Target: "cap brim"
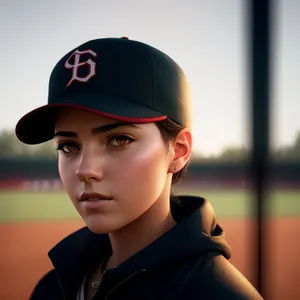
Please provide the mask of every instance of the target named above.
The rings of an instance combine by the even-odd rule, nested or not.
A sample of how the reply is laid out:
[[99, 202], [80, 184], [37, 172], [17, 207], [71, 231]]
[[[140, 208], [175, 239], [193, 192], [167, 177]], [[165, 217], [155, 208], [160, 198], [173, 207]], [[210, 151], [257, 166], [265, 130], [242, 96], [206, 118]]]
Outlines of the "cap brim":
[[57, 113], [63, 108], [75, 108], [87, 111], [101, 116], [106, 117], [127, 123], [146, 123], [157, 122], [165, 119], [168, 117], [161, 114], [161, 113], [147, 107], [136, 104], [124, 99], [108, 95], [80, 94], [82, 95], [73, 96], [62, 100], [63, 103], [49, 104], [38, 108], [28, 113], [20, 119], [16, 126], [16, 135], [20, 141], [26, 144], [39, 144], [51, 140], [54, 135], [55, 124]]

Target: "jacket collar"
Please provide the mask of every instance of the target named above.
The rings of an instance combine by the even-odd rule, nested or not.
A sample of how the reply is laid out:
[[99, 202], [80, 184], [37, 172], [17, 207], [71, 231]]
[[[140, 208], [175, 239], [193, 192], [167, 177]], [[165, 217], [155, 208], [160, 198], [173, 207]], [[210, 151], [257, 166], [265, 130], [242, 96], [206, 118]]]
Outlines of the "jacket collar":
[[[150, 245], [134, 255], [125, 261], [113, 270], [109, 270], [110, 274], [119, 279], [126, 277], [142, 269], [147, 270], [162, 268], [177, 261], [183, 260], [192, 255], [213, 251], [223, 251], [222, 245], [214, 242], [209, 236], [210, 232], [206, 233], [204, 229], [207, 224], [203, 224], [204, 207], [206, 202], [203, 198], [195, 197], [180, 197], [179, 202], [173, 204], [172, 211], [174, 218], [178, 221], [177, 225], [156, 240]], [[108, 234], [94, 234], [86, 227], [67, 237], [58, 244], [49, 252], [49, 256], [57, 273], [59, 281], [67, 299], [74, 298], [78, 289], [82, 279], [88, 270], [90, 266], [100, 262], [101, 258], [111, 250]], [[183, 202], [189, 203], [186, 207], [182, 206]]]
[[107, 235], [101, 235], [92, 233], [87, 227], [85, 227], [73, 233], [64, 239], [49, 251], [48, 255], [51, 260], [57, 275], [60, 284], [63, 290], [66, 299], [76, 299], [76, 293], [84, 276], [90, 267], [98, 262], [110, 246], [109, 240]]

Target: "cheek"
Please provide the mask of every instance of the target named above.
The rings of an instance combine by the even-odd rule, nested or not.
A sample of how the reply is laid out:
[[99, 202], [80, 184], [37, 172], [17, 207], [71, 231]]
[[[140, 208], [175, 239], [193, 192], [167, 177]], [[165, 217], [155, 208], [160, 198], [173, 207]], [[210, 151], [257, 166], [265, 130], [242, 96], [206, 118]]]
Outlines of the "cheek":
[[114, 170], [115, 175], [124, 187], [126, 190], [131, 189], [136, 192], [140, 190], [145, 192], [145, 188], [150, 191], [151, 189], [155, 189], [155, 186], [163, 184], [167, 175], [168, 165], [166, 153], [166, 148], [162, 145], [157, 145], [153, 144], [149, 147], [144, 147], [138, 148], [122, 158], [122, 161], [119, 161], [117, 165], [118, 170]]
[[75, 165], [74, 163], [72, 164], [68, 159], [68, 161], [63, 157], [59, 156], [58, 161], [58, 169], [61, 180], [64, 188], [70, 197], [71, 199], [72, 197], [72, 191], [74, 194], [74, 185], [77, 181]]
[[65, 167], [64, 159], [59, 156], [58, 161], [58, 169], [60, 177], [62, 181], [62, 182], [64, 186], [66, 182], [67, 183], [69, 177], [68, 174], [68, 170], [70, 169]]

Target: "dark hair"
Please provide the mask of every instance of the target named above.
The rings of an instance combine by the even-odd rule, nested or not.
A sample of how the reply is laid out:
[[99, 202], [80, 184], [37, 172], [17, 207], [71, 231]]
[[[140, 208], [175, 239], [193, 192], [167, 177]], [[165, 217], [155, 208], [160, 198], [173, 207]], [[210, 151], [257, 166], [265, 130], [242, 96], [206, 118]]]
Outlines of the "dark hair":
[[[164, 120], [156, 123], [155, 123], [157, 126], [160, 132], [162, 138], [165, 144], [166, 144], [167, 150], [169, 149], [169, 142], [176, 138], [180, 131], [185, 128], [185, 127], [178, 124], [171, 120], [171, 119], [168, 118]], [[175, 184], [186, 176], [188, 163], [182, 168], [182, 169], [177, 172], [173, 174], [172, 181], [172, 185]]]

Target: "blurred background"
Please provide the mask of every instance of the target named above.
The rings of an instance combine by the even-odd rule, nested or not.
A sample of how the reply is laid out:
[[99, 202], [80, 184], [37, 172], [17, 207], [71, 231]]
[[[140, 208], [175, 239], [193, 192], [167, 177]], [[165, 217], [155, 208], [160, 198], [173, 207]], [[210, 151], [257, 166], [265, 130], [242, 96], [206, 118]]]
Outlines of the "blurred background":
[[[26, 146], [19, 142], [14, 135], [14, 126], [25, 113], [47, 102], [48, 82], [51, 71], [58, 60], [71, 49], [90, 39], [102, 37], [120, 37], [124, 36], [150, 44], [170, 55], [182, 67], [189, 79], [192, 91], [193, 113], [194, 151], [187, 179], [176, 187], [176, 192], [200, 195], [210, 200], [233, 249], [232, 263], [257, 287], [257, 270], [255, 202], [249, 175], [249, 165], [251, 154], [251, 122], [249, 93], [248, 34], [248, 18], [249, 8], [244, 0], [239, 0], [133, 1], [84, 1], [74, 0], [16, 1], [1, 0], [0, 21], [1, 46], [0, 71], [0, 198], [0, 299], [27, 299], [38, 280], [51, 266], [46, 253], [66, 235], [84, 225], [62, 189], [57, 170], [57, 155], [51, 142], [36, 146]], [[270, 104], [270, 158], [269, 187], [266, 193], [263, 224], [264, 230], [262, 293], [266, 299], [300, 299], [300, 287], [296, 280], [300, 266], [300, 245], [297, 239], [300, 222], [300, 96], [298, 75], [300, 46], [299, 29], [300, 2], [296, 0], [276, 1], [272, 40], [272, 85]]]

